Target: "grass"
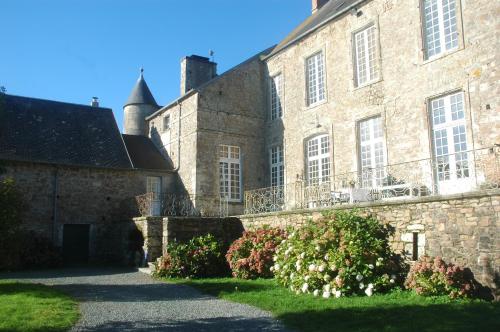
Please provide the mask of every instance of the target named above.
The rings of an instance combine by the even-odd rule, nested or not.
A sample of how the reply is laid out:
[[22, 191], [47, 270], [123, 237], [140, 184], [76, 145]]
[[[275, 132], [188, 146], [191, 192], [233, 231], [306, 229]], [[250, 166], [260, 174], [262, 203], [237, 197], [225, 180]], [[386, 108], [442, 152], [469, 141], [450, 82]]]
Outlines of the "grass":
[[368, 297], [354, 297], [335, 299], [316, 298], [310, 295], [297, 295], [280, 286], [273, 280], [256, 280], [252, 281], [228, 278], [212, 279], [189, 280], [181, 279], [166, 279], [167, 281], [191, 286], [209, 294], [231, 301], [252, 305], [268, 311], [290, 328], [306, 332], [337, 331], [450, 331], [500, 331], [500, 303], [490, 303], [481, 301], [459, 300], [451, 300], [447, 297], [423, 297], [407, 291], [397, 291], [387, 294]]
[[38, 332], [47, 331], [66, 331], [75, 324], [79, 316], [78, 306], [76, 302], [68, 296], [50, 287], [36, 284], [19, 283], [7, 281], [0, 281], [0, 331], [34, 331]]

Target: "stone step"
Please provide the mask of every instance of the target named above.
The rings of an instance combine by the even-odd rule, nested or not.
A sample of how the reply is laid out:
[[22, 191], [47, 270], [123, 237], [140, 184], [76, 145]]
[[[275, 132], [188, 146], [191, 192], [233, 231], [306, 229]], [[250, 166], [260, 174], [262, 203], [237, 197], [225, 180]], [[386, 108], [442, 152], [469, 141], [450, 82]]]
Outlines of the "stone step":
[[138, 268], [138, 271], [146, 274], [151, 275], [152, 273], [151, 269], [149, 267], [147, 268]]

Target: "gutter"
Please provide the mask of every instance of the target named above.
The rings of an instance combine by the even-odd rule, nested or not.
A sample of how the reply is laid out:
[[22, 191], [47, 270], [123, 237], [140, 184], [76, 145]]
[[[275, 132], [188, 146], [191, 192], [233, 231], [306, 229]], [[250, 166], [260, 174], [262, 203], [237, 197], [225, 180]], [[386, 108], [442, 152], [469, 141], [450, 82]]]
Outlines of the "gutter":
[[176, 105], [180, 106], [179, 107], [179, 112], [178, 129], [177, 148], [178, 148], [177, 155], [177, 166], [171, 171], [176, 173], [178, 172], [180, 168], [180, 164], [181, 142], [181, 130], [182, 110], [182, 104], [180, 100], [177, 100]]
[[268, 55], [263, 57], [262, 60], [265, 61], [270, 59], [275, 56], [279, 54], [290, 46], [294, 44], [313, 32], [324, 26], [329, 23], [334, 19], [342, 15], [361, 4], [362, 3], [368, 1], [366, 0], [359, 0], [349, 6], [338, 12], [331, 17], [326, 20], [322, 23], [308, 30], [297, 37], [283, 46], [277, 53], [272, 53]]

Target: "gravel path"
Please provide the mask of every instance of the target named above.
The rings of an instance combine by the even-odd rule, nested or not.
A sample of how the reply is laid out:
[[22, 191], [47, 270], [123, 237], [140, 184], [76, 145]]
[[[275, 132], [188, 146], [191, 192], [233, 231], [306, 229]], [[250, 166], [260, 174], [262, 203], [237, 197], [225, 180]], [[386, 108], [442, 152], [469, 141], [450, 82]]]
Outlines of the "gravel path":
[[163, 283], [152, 279], [147, 275], [139, 272], [113, 269], [64, 269], [40, 272], [1, 274], [0, 279], [10, 279], [56, 286], [79, 300], [82, 317], [72, 331], [262, 331], [285, 331], [282, 325], [267, 313], [254, 307], [221, 300], [201, 293], [191, 287]]

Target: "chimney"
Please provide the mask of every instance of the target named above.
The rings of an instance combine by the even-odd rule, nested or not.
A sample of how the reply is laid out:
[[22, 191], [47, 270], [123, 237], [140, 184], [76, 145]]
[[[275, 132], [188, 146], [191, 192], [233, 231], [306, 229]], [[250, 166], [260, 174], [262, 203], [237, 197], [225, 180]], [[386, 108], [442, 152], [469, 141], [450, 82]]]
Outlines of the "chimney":
[[312, 0], [312, 14], [316, 13], [319, 10], [330, 0]]
[[99, 101], [98, 97], [92, 97], [91, 106], [94, 107], [99, 107]]
[[192, 55], [186, 57], [182, 59], [181, 64], [181, 82], [180, 86], [181, 90], [181, 96], [185, 94], [189, 91], [197, 88], [217, 76], [217, 64], [213, 62], [208, 58], [196, 55]]

